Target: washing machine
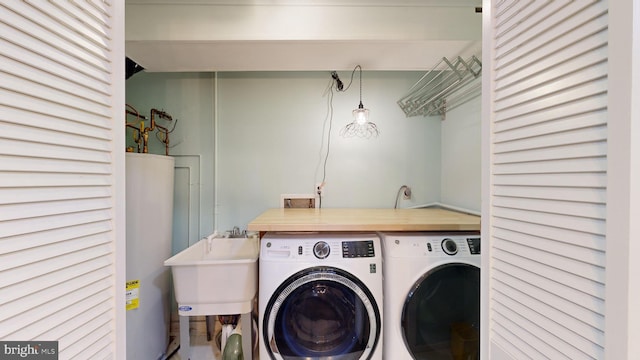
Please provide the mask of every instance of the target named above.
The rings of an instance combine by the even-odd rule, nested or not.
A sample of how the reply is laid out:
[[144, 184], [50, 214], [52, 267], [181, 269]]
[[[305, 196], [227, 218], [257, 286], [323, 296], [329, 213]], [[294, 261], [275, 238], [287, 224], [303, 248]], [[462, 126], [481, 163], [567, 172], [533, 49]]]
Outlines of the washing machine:
[[384, 359], [474, 360], [479, 358], [480, 305], [480, 244], [481, 236], [477, 233], [400, 233], [380, 233], [383, 251], [384, 287], [385, 301], [384, 305], [385, 321], [384, 330], [385, 344]]
[[383, 317], [382, 260], [380, 238], [376, 233], [304, 233], [300, 234], [284, 233], [267, 233], [261, 240], [259, 263], [259, 309], [260, 359], [342, 359], [347, 360], [382, 359]]

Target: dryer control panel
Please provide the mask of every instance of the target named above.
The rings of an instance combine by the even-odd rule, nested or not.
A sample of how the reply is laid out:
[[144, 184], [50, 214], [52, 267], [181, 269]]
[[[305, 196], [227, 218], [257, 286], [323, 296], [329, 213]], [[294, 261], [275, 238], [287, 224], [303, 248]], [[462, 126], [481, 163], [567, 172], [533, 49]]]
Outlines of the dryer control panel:
[[479, 234], [443, 233], [436, 234], [432, 233], [389, 233], [384, 235], [383, 249], [388, 257], [414, 258], [417, 257], [440, 257], [445, 258], [467, 256], [476, 256], [481, 254], [481, 237]]
[[[480, 255], [480, 237], [457, 236], [455, 237], [449, 237], [445, 238], [441, 241], [440, 246], [444, 254], [451, 256], [457, 255], [460, 250], [463, 254]], [[427, 247], [429, 252], [434, 251], [432, 244], [433, 240], [427, 243]]]
[[480, 254], [481, 252], [480, 237], [467, 237], [466, 240], [471, 254]]

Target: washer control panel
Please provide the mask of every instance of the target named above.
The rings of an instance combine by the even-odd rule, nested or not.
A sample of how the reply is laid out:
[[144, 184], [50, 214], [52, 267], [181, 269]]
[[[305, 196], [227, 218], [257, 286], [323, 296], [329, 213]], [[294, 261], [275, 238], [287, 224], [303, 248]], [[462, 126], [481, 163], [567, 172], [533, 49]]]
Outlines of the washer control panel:
[[371, 257], [375, 257], [374, 244], [372, 240], [367, 240], [363, 241], [342, 241], [342, 254], [343, 258], [350, 258]]
[[330, 246], [327, 242], [323, 241], [318, 241], [313, 247], [313, 253], [317, 259], [324, 259], [328, 256], [329, 256], [331, 250]]
[[260, 259], [276, 259], [303, 260], [307, 261], [314, 260], [319, 260], [334, 261], [338, 260], [350, 261], [353, 259], [369, 259], [380, 257], [380, 244], [379, 237], [375, 234], [363, 234], [359, 235], [345, 234], [341, 234], [313, 235], [303, 236], [296, 234], [271, 234], [267, 233], [261, 240], [261, 244]]

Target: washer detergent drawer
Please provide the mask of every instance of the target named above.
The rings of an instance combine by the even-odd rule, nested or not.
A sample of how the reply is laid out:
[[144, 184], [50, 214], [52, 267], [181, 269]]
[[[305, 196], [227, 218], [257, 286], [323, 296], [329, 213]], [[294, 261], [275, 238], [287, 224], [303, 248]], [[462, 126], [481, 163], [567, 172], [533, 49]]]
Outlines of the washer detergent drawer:
[[381, 331], [381, 318], [375, 298], [362, 282], [345, 271], [331, 267], [318, 266], [306, 269], [291, 276], [274, 292], [265, 309], [262, 338], [272, 359], [368, 359], [378, 344]]

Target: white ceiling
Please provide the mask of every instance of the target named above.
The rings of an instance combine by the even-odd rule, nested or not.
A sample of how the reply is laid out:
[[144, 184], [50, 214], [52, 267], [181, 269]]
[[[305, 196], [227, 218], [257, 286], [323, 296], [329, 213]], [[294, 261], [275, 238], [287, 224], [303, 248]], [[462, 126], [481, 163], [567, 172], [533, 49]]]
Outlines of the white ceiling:
[[209, 0], [126, 0], [126, 55], [151, 72], [202, 71], [226, 71], [349, 70], [358, 63], [366, 70], [428, 70], [443, 57], [468, 56], [481, 53], [481, 15], [475, 12], [475, 7], [480, 6], [481, 0], [320, 0], [239, 0], [235, 1]]

